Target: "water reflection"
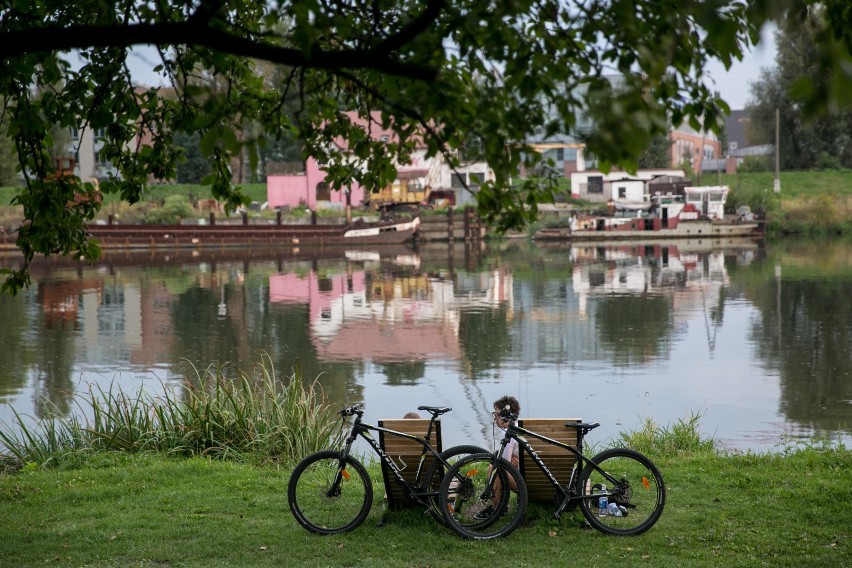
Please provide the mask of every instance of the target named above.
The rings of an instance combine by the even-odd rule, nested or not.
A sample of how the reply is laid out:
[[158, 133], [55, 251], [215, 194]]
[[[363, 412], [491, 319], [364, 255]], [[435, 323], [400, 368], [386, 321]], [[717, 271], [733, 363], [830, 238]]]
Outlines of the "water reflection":
[[72, 398], [91, 382], [133, 390], [194, 377], [210, 364], [248, 370], [265, 352], [281, 376], [297, 368], [307, 377], [317, 377], [333, 402], [366, 400], [371, 418], [401, 415], [421, 404], [449, 404], [457, 409], [444, 420], [467, 441], [484, 444], [491, 436], [487, 414], [491, 400], [506, 392], [519, 396], [527, 416], [578, 416], [604, 423], [604, 437], [638, 425], [647, 416], [663, 424], [693, 412], [705, 412], [704, 429], [738, 448], [767, 449], [783, 434], [805, 435], [820, 432], [850, 440], [852, 409], [852, 276], [852, 246], [839, 244], [808, 249], [762, 249], [752, 243], [677, 242], [600, 247], [562, 244], [541, 246], [521, 241], [493, 245], [450, 245], [358, 251], [241, 251], [114, 254], [92, 268], [56, 261], [39, 265], [33, 274], [37, 284], [16, 298], [0, 297], [0, 419], [8, 423], [12, 409], [42, 417], [54, 405], [62, 414], [73, 410]]
[[773, 265], [773, 277], [762, 286], [749, 288], [748, 298], [757, 308], [759, 315], [752, 324], [749, 334], [758, 346], [758, 355], [767, 367], [777, 372], [780, 378], [780, 410], [787, 419], [815, 431], [829, 433], [839, 430], [852, 431], [852, 304], [852, 248], [821, 242], [819, 249], [809, 246], [788, 249], [777, 256]]

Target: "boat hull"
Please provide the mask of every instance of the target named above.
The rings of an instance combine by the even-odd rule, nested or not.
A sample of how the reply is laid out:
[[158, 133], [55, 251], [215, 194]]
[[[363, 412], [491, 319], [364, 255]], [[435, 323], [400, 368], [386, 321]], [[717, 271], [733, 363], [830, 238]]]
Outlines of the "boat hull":
[[731, 223], [706, 220], [679, 221], [676, 227], [646, 230], [614, 228], [610, 230], [596, 230], [584, 229], [572, 231], [568, 228], [552, 229], [544, 229], [535, 233], [535, 240], [564, 239], [579, 241], [609, 241], [651, 239], [679, 239], [744, 237], [758, 234], [759, 225], [755, 223]]
[[158, 247], [171, 247], [190, 246], [195, 247], [258, 244], [271, 246], [278, 245], [339, 244], [353, 245], [386, 244], [399, 244], [413, 239], [416, 230], [384, 231], [362, 236], [345, 237], [346, 227], [325, 229], [318, 226], [225, 226], [218, 227], [165, 226], [104, 226], [90, 228], [90, 234], [102, 248], [135, 246]]
[[[361, 224], [347, 225], [92, 225], [88, 227], [89, 234], [101, 248], [170, 247], [211, 247], [255, 245], [264, 246], [335, 245], [353, 246], [383, 244], [400, 244], [413, 240], [419, 227], [419, 219], [406, 223], [369, 226]], [[10, 244], [14, 244], [14, 235], [8, 235]]]

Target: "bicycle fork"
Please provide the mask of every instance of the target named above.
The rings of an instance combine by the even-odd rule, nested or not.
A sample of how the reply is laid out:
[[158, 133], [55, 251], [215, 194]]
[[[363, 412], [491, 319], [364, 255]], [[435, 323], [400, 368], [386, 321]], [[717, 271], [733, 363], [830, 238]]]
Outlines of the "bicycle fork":
[[341, 491], [341, 485], [344, 480], [348, 480], [351, 477], [348, 471], [346, 471], [347, 459], [352, 444], [357, 436], [356, 430], [354, 427], [346, 439], [343, 447], [340, 453], [337, 470], [333, 481], [326, 493], [326, 497], [336, 497], [340, 495]]

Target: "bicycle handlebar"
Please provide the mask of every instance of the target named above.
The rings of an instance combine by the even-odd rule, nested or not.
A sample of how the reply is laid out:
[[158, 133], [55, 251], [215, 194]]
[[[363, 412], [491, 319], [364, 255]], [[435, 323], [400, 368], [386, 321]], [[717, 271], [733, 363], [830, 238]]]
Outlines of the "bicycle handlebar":
[[343, 417], [347, 416], [351, 416], [357, 413], [362, 413], [364, 407], [364, 403], [358, 403], [351, 405], [344, 408], [339, 411], [338, 414]]

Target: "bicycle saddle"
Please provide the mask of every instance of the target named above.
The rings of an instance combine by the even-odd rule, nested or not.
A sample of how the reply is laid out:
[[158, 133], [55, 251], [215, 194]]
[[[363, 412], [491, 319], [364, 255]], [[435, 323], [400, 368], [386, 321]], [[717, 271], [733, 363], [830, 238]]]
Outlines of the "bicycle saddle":
[[447, 412], [451, 411], [453, 409], [450, 407], [440, 407], [422, 406], [418, 406], [418, 410], [426, 411], [430, 413], [434, 416], [438, 416]]

